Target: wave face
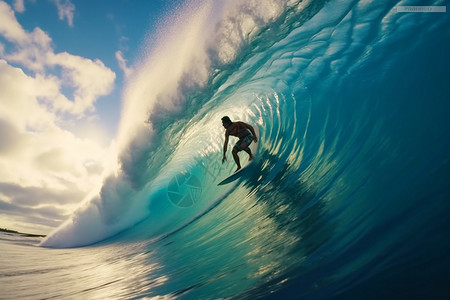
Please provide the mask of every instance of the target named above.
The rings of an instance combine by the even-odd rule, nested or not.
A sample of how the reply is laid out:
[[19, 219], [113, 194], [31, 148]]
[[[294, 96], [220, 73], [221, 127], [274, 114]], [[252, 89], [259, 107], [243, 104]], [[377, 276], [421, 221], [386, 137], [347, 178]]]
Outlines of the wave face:
[[[99, 242], [107, 243], [144, 242], [153, 247], [162, 240], [171, 239], [173, 259], [180, 264], [190, 260], [203, 261], [179, 280], [203, 272], [224, 286], [251, 295], [266, 295], [267, 291], [281, 290], [278, 296], [303, 286], [303, 296], [315, 293], [320, 297], [350, 291], [356, 296], [370, 279], [387, 284], [391, 275], [406, 274], [406, 280], [423, 280], [430, 285], [435, 263], [450, 264], [443, 255], [449, 248], [449, 192], [446, 184], [449, 178], [450, 126], [449, 59], [450, 26], [447, 14], [421, 13], [397, 13], [398, 1], [251, 1], [192, 2], [160, 23], [160, 35], [148, 43], [136, 73], [127, 83], [119, 138], [120, 152], [118, 169], [107, 177], [100, 191], [42, 243], [48, 247], [77, 247]], [[226, 163], [221, 164], [224, 130], [220, 120], [223, 115], [250, 123], [259, 128], [260, 138], [253, 168], [232, 184], [216, 186], [235, 169], [230, 152]], [[225, 286], [219, 276], [246, 279]], [[217, 285], [216, 296], [226, 298], [228, 290]], [[431, 5], [443, 5], [441, 1], [434, 1]]]

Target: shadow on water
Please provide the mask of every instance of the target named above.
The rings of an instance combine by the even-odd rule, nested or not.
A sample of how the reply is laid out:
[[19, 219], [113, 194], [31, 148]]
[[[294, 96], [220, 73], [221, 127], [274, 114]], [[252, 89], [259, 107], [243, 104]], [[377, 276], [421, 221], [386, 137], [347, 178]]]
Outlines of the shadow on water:
[[319, 201], [309, 206], [317, 196], [317, 191], [311, 190], [311, 184], [307, 185], [297, 179], [295, 174], [290, 169], [290, 165], [286, 162], [276, 171], [276, 175], [270, 181], [265, 184], [267, 178], [270, 178], [271, 170], [266, 170], [262, 167], [263, 162], [273, 166], [278, 163], [279, 158], [266, 151], [262, 153], [261, 158], [256, 169], [262, 171], [254, 174], [246, 181], [242, 184], [257, 194], [258, 203], [264, 203], [267, 210], [267, 217], [272, 219], [277, 225], [279, 230], [286, 230], [295, 235], [300, 236], [302, 241], [294, 248], [294, 252], [301, 252], [308, 257], [312, 253], [331, 237], [333, 232], [332, 227], [323, 217], [324, 213], [325, 204]]
[[[284, 240], [267, 237], [267, 243], [263, 245], [261, 252], [276, 252], [284, 261], [283, 270], [277, 270], [273, 275], [262, 278], [258, 285], [238, 296], [239, 299], [265, 296], [272, 291], [281, 288], [291, 280], [310, 271], [308, 260], [318, 249], [332, 238], [334, 233], [334, 226], [325, 218], [326, 204], [322, 201], [317, 201], [318, 193], [310, 183], [306, 184], [298, 179], [297, 174], [291, 170], [291, 166], [285, 161], [277, 170], [264, 168], [263, 164], [273, 166], [279, 165], [279, 158], [268, 151], [264, 151], [261, 155], [261, 159], [257, 162], [258, 166], [256, 169], [261, 171], [253, 174], [241, 184], [255, 194], [257, 201], [254, 206], [263, 206], [265, 217], [271, 219], [276, 226], [275, 235], [290, 237]], [[304, 281], [305, 289], [309, 289], [320, 285], [320, 282], [315, 282], [317, 278], [312, 278]], [[272, 179], [272, 173], [276, 174]]]

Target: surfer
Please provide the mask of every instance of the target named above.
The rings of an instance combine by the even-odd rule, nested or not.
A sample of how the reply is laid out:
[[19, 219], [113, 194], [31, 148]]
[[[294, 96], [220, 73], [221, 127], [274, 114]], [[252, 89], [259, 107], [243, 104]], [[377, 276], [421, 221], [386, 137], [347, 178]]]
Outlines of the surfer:
[[237, 153], [243, 150], [249, 154], [249, 161], [253, 160], [253, 156], [249, 147], [252, 141], [257, 142], [257, 137], [254, 128], [250, 125], [244, 122], [238, 121], [233, 123], [228, 116], [224, 116], [221, 120], [222, 120], [222, 125], [226, 128], [225, 137], [224, 148], [224, 152], [223, 156], [222, 163], [226, 161], [226, 153], [230, 134], [232, 136], [240, 138], [233, 148], [232, 153], [237, 166], [236, 172], [241, 169], [240, 160]]

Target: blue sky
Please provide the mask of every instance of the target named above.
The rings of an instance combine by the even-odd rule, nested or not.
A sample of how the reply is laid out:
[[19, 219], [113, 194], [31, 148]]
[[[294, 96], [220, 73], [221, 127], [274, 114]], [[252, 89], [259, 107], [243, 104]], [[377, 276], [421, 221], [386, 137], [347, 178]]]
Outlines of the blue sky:
[[[116, 76], [112, 92], [98, 98], [95, 103], [96, 112], [100, 118], [102, 128], [111, 138], [115, 133], [117, 128], [120, 109], [120, 95], [124, 72], [120, 67], [117, 57], [118, 50], [127, 64], [132, 64], [134, 59], [138, 56], [147, 35], [151, 35], [161, 15], [170, 8], [171, 1], [154, 0], [150, 1], [142, 0], [122, 0], [110, 1], [106, 0], [86, 1], [68, 1], [44, 0], [28, 1], [24, 0], [23, 11], [15, 9], [20, 1], [6, 1], [14, 10], [16, 18], [25, 31], [31, 32], [37, 27], [46, 32], [51, 39], [55, 53], [64, 52], [93, 60], [98, 59], [104, 63], [106, 67], [112, 70]], [[60, 10], [66, 10], [66, 13], [59, 13]], [[172, 0], [172, 4], [177, 2]], [[25, 72], [29, 71], [24, 68]]]
[[103, 0], [87, 1], [65, 0], [16, 0], [0, 2], [0, 226], [26, 232], [47, 233], [64, 221], [86, 196], [101, 183], [107, 162], [116, 159], [114, 146], [121, 113], [121, 98], [127, 75], [133, 70], [133, 65], [152, 43], [152, 36], [164, 14], [177, 8], [180, 1], [146, 0]]

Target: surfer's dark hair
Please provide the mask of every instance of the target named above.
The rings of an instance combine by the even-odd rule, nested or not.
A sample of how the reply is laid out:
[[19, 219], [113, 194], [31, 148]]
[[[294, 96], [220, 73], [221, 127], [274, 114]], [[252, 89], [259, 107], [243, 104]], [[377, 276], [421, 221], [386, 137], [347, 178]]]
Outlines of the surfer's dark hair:
[[227, 124], [231, 124], [232, 123], [231, 119], [227, 116], [223, 116], [221, 120], [225, 122]]

